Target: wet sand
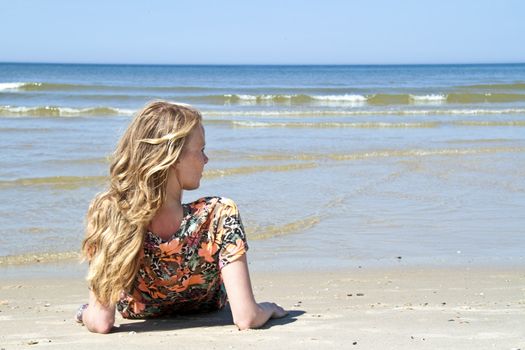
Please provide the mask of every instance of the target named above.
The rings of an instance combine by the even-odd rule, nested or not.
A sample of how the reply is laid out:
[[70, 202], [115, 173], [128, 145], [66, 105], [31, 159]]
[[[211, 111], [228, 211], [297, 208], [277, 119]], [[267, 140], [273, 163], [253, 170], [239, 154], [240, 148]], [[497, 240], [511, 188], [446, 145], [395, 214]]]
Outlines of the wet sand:
[[81, 276], [16, 280], [3, 278], [0, 282], [0, 343], [2, 350], [44, 347], [55, 349], [127, 349], [132, 348], [181, 349], [251, 349], [335, 348], [358, 349], [525, 349], [525, 270], [518, 268], [505, 268], [459, 267], [455, 268], [409, 267], [368, 268], [364, 266], [343, 271], [287, 273], [272, 274], [255, 272], [252, 277], [257, 301], [276, 301], [291, 312], [286, 318], [269, 322], [263, 329], [240, 331], [233, 325], [229, 310], [209, 314], [150, 320], [126, 320], [117, 315], [117, 327], [108, 335], [91, 334], [82, 326], [72, 320], [78, 305], [86, 301], [87, 291]]

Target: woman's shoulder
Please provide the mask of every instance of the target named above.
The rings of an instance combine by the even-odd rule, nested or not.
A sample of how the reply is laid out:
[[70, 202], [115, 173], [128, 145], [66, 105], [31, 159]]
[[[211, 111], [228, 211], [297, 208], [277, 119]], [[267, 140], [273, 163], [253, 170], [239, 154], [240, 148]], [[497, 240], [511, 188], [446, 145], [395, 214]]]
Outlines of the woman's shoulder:
[[200, 210], [205, 210], [209, 211], [211, 209], [218, 207], [229, 207], [233, 208], [237, 211], [237, 206], [234, 200], [231, 199], [231, 198], [219, 196], [206, 196], [185, 204], [191, 212], [202, 211]]

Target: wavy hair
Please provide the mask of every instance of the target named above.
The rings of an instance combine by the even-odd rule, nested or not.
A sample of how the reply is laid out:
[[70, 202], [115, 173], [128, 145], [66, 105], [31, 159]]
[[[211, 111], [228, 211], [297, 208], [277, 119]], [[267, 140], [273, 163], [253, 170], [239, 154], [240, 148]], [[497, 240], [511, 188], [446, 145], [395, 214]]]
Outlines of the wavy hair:
[[112, 157], [110, 168], [110, 179], [109, 188], [95, 197], [90, 206], [87, 215], [87, 226], [82, 248], [82, 256], [90, 262], [87, 280], [98, 301], [105, 305], [117, 303], [122, 292], [130, 289], [139, 267], [144, 238], [147, 227], [157, 211], [165, 201], [167, 181], [170, 167], [174, 165], [180, 155], [186, 139], [193, 128], [201, 123], [202, 118], [199, 112], [188, 105], [170, 103], [163, 101], [156, 101], [145, 106], [135, 117], [120, 140]]

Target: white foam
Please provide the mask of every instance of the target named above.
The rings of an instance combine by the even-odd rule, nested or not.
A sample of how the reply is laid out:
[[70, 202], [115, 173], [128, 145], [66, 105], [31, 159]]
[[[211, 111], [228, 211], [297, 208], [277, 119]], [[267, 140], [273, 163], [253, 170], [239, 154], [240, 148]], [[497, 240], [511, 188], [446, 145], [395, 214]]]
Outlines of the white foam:
[[236, 97], [242, 100], [253, 101], [257, 100], [257, 96], [252, 95], [248, 95], [242, 94], [240, 95], [233, 95]]
[[[129, 109], [114, 108], [118, 113], [120, 115], [129, 115], [129, 116], [133, 115], [138, 111]], [[190, 104], [189, 106], [193, 108]], [[182, 103], [181, 105], [183, 105]]]
[[438, 124], [433, 122], [421, 123], [416, 122], [414, 123], [400, 123], [378, 122], [366, 122], [362, 123], [346, 122], [269, 122], [247, 121], [232, 121], [232, 126], [246, 127], [251, 128], [264, 127], [307, 127], [324, 128], [328, 127], [335, 128], [347, 127], [360, 128], [427, 128], [434, 127]]
[[284, 116], [309, 116], [332, 115], [364, 116], [377, 115], [459, 115], [484, 115], [519, 114], [525, 113], [525, 108], [519, 108], [515, 109], [418, 109], [396, 110], [355, 110], [351, 111], [347, 110], [304, 110], [256, 111], [202, 111], [205, 116], [266, 116], [270, 117], [273, 116], [277, 117]]
[[46, 106], [28, 107], [3, 105], [5, 106], [0, 106], [0, 112], [8, 113], [13, 114], [21, 114], [30, 113], [38, 111], [58, 111], [61, 109], [58, 107]]
[[241, 100], [250, 101], [264, 100], [283, 99], [291, 99], [297, 96], [298, 95], [275, 95], [271, 94], [257, 95], [237, 94], [233, 95], [231, 94], [227, 94], [223, 96], [229, 98], [237, 98]]
[[0, 107], [0, 115], [23, 115], [27, 114], [32, 115], [36, 113], [44, 116], [48, 115], [69, 116], [94, 115], [100, 114], [105, 115], [109, 112], [110, 114], [121, 115], [132, 115], [136, 112], [134, 110], [109, 107], [99, 107], [77, 108], [67, 107], [45, 106], [30, 107], [5, 105]]
[[248, 121], [234, 121], [231, 123], [235, 126], [248, 127], [266, 127], [271, 124], [267, 122]]
[[265, 100], [282, 99], [291, 99], [297, 96], [298, 95], [273, 95], [270, 94], [266, 95], [261, 95], [260, 98], [261, 100]]
[[444, 94], [431, 94], [429, 95], [409, 95], [411, 100], [418, 102], [442, 102], [446, 101], [448, 95]]
[[315, 95], [311, 97], [316, 100], [329, 101], [339, 101], [358, 102], [365, 102], [367, 101], [367, 97], [360, 95], [348, 94], [344, 94], [346, 95]]
[[19, 89], [19, 88], [24, 86], [28, 83], [18, 82], [13, 82], [9, 83], [0, 83], [0, 91], [4, 91], [15, 90]]

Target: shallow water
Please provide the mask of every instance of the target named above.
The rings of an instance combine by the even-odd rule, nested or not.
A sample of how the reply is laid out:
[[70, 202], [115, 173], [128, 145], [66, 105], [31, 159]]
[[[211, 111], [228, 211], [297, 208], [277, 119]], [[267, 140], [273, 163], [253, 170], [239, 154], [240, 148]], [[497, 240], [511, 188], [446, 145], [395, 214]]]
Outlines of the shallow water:
[[71, 65], [0, 65], [0, 219], [0, 265], [68, 259], [78, 251], [83, 233], [84, 215], [92, 197], [105, 186], [109, 156], [135, 110], [149, 99], [162, 98], [193, 103], [204, 112], [209, 161], [200, 190], [184, 195], [188, 201], [208, 194], [232, 197], [238, 203], [246, 227], [255, 264], [263, 266], [338, 266], [365, 262], [398, 261], [436, 264], [466, 261], [474, 263], [523, 263], [525, 188], [525, 65], [443, 66], [303, 66], [299, 67], [259, 66], [93, 66]]

